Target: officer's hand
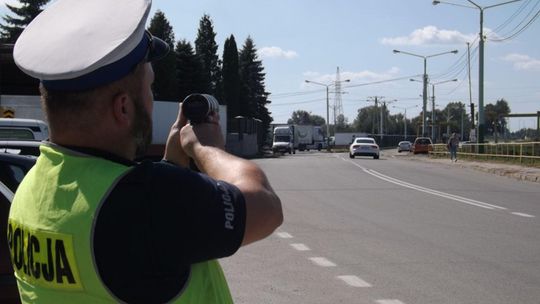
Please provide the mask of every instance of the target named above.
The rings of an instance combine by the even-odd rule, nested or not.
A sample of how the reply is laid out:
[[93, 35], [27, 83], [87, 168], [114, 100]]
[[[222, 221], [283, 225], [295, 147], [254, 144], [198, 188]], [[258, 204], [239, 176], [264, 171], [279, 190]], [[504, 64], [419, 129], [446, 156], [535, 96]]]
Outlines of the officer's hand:
[[208, 122], [192, 125], [190, 124], [186, 125], [181, 129], [180, 134], [181, 145], [184, 152], [189, 156], [196, 159], [196, 149], [205, 146], [215, 147], [224, 150], [225, 143], [219, 123], [219, 118], [218, 113], [208, 118]]
[[187, 119], [181, 114], [182, 103], [179, 103], [179, 109], [177, 119], [172, 126], [167, 140], [164, 157], [166, 160], [174, 163], [181, 166], [186, 167], [189, 165], [189, 157], [184, 151], [180, 143], [180, 132], [181, 128], [187, 124]]

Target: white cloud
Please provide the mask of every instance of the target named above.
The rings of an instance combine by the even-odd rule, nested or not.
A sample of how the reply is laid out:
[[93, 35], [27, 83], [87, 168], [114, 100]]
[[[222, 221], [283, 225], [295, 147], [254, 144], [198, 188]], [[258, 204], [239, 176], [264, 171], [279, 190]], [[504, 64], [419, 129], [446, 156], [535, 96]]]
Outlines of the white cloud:
[[533, 58], [527, 55], [519, 54], [515, 53], [511, 53], [502, 58], [504, 60], [513, 63], [513, 67], [518, 70], [529, 70], [540, 71], [540, 60], [538, 59]]
[[380, 42], [385, 45], [392, 45], [396, 46], [401, 45], [415, 45], [438, 44], [463, 44], [472, 41], [476, 38], [477, 34], [463, 34], [458, 31], [452, 30], [447, 30], [439, 29], [435, 26], [426, 26], [423, 28], [415, 30], [407, 36], [394, 37], [390, 38], [384, 38], [380, 39]]
[[279, 47], [273, 46], [271, 47], [263, 47], [259, 49], [258, 53], [261, 57], [262, 58], [277, 58], [292, 59], [298, 57], [298, 55], [295, 51], [289, 50], [284, 50]]
[[[343, 80], [350, 79], [350, 81], [355, 83], [364, 82], [371, 82], [385, 80], [395, 78], [399, 74], [400, 70], [396, 67], [392, 67], [387, 71], [379, 72], [375, 72], [367, 70], [357, 72], [345, 71], [340, 72], [340, 79]], [[328, 84], [334, 82], [336, 78], [336, 74], [321, 74], [317, 72], [309, 71], [302, 73], [306, 80], [307, 79], [318, 82]]]

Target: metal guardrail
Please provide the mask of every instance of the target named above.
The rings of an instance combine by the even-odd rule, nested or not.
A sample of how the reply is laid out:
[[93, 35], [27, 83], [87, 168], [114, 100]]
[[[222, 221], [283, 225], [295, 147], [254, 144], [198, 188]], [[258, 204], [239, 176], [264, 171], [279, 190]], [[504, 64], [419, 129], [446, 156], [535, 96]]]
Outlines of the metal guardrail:
[[[540, 164], [540, 142], [514, 142], [510, 143], [486, 143], [482, 144], [472, 143], [460, 143], [460, 145], [457, 152], [459, 156], [465, 156], [473, 158], [480, 158], [484, 159], [489, 158], [499, 159], [501, 160], [510, 159], [517, 161], [521, 164], [525, 162], [536, 164]], [[445, 144], [433, 144], [433, 150], [429, 153], [438, 156], [449, 155], [449, 152]], [[480, 150], [480, 146], [483, 146], [483, 153], [478, 153]]]

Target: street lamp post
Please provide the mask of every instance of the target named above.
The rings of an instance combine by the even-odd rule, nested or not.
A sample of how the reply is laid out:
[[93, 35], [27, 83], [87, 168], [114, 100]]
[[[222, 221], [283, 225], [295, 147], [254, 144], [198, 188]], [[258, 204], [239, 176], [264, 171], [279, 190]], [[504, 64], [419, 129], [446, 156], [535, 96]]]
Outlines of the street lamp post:
[[[479, 83], [478, 118], [478, 130], [477, 143], [484, 143], [485, 122], [484, 115], [484, 44], [485, 38], [483, 32], [483, 24], [484, 10], [495, 7], [520, 1], [522, 0], [514, 0], [488, 6], [483, 7], [477, 4], [471, 0], [466, 0], [470, 3], [475, 6], [470, 6], [458, 4], [453, 3], [444, 1], [437, 1], [435, 0], [431, 3], [434, 5], [440, 4], [440, 3], [453, 5], [476, 9], [480, 10], [480, 21], [479, 44]], [[481, 153], [484, 146], [480, 145]]]
[[432, 138], [435, 142], [435, 131], [434, 127], [435, 121], [435, 86], [441, 84], [451, 82], [455, 82], [459, 80], [457, 79], [450, 79], [452, 80], [448, 80], [434, 83], [430, 84], [432, 85]]
[[394, 108], [403, 109], [404, 111], [404, 140], [407, 140], [407, 109], [418, 107], [418, 105], [413, 105], [415, 106], [405, 107], [393, 106]]
[[428, 83], [427, 66], [427, 59], [429, 58], [438, 56], [451, 53], [455, 54], [458, 53], [458, 50], [454, 50], [435, 54], [425, 56], [403, 51], [397, 50], [393, 50], [393, 53], [399, 53], [408, 55], [421, 58], [423, 59], [424, 66], [423, 81], [423, 103], [422, 126], [422, 136], [426, 136], [425, 128], [426, 124], [426, 118], [425, 113], [427, 109], [427, 87]]
[[318, 85], [323, 86], [326, 88], [326, 129], [327, 137], [326, 135], [327, 141], [327, 151], [330, 151], [330, 145], [329, 141], [330, 137], [329, 124], [329, 87], [338, 84], [336, 83], [346, 82], [350, 82], [349, 78], [346, 80], [340, 81], [336, 81], [330, 84], [325, 84], [313, 81], [307, 80], [305, 80], [306, 83], [310, 83]]

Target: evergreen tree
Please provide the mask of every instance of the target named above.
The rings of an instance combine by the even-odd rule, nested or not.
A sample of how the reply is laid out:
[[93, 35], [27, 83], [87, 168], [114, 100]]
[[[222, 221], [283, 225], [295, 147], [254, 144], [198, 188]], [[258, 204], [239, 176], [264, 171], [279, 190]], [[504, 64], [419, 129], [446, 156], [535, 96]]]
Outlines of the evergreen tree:
[[178, 85], [178, 94], [179, 100], [182, 100], [190, 94], [195, 93], [199, 93], [203, 91], [202, 82], [201, 67], [202, 65], [199, 59], [195, 54], [190, 42], [184, 40], [177, 42], [176, 51], [176, 65]]
[[231, 35], [225, 42], [224, 46], [222, 75], [223, 91], [223, 103], [227, 105], [227, 114], [228, 118], [227, 120], [230, 127], [233, 123], [234, 117], [241, 115], [240, 110], [241, 106], [240, 101], [240, 95], [241, 85], [239, 73], [239, 63], [237, 46], [233, 35]]
[[0, 24], [0, 41], [7, 43], [14, 43], [18, 38], [26, 26], [42, 11], [42, 7], [46, 5], [50, 0], [18, 0], [22, 5], [19, 7], [13, 6], [6, 3], [6, 7], [17, 16], [11, 16], [7, 15], [3, 17], [5, 24]]
[[197, 37], [195, 41], [195, 50], [202, 63], [202, 78], [204, 91], [200, 92], [214, 95], [219, 100], [222, 94], [218, 90], [220, 86], [220, 79], [221, 75], [219, 58], [217, 54], [218, 45], [215, 41], [216, 34], [214, 31], [212, 21], [209, 16], [205, 14], [200, 21]]
[[[252, 39], [248, 37], [242, 49], [239, 54], [239, 63], [240, 77], [242, 85], [241, 98], [241, 108], [240, 112], [242, 116], [255, 118], [261, 120], [263, 130], [268, 130], [273, 119], [270, 114], [271, 114], [266, 107], [266, 105], [272, 103], [268, 98], [269, 93], [265, 92], [265, 77], [264, 68], [261, 61], [258, 58], [256, 49]], [[263, 138], [262, 142], [265, 142], [267, 138], [267, 132], [263, 132]]]
[[153, 35], [165, 41], [169, 46], [171, 50], [166, 57], [153, 63], [155, 78], [153, 86], [154, 96], [156, 100], [165, 101], [178, 101], [177, 83], [176, 74], [177, 76], [176, 65], [176, 57], [174, 53], [174, 43], [175, 39], [172, 27], [162, 11], [158, 10], [150, 21], [150, 25], [148, 29]]

